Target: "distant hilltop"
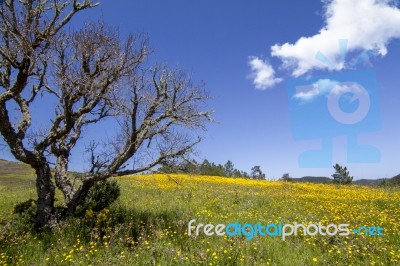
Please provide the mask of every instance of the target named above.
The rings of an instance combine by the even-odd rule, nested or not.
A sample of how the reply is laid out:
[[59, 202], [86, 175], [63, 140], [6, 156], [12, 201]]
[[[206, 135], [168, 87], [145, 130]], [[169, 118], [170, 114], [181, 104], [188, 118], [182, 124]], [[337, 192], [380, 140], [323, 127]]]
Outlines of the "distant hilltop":
[[[400, 185], [400, 174], [391, 178], [369, 179], [361, 179], [353, 181], [354, 184], [361, 185], [373, 186], [376, 185]], [[288, 182], [289, 181], [294, 182], [301, 182], [318, 183], [322, 184], [333, 183], [333, 179], [328, 177], [318, 176], [303, 176], [305, 177], [297, 178], [289, 178]]]

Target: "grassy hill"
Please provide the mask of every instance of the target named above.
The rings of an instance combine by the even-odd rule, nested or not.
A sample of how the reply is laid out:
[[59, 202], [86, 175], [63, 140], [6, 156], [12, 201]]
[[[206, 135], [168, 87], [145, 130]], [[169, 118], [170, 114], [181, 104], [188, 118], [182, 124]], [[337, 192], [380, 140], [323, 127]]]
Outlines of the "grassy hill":
[[30, 187], [34, 184], [34, 173], [30, 166], [22, 163], [12, 162], [0, 159], [0, 188], [5, 187], [9, 188], [13, 187], [20, 188], [18, 189]]
[[[396, 187], [383, 188], [360, 186], [338, 186], [330, 184], [319, 184], [273, 181], [264, 181], [206, 176], [163, 174], [116, 177], [123, 193], [118, 202], [109, 208], [97, 213], [88, 210], [83, 218], [72, 218], [62, 224], [51, 234], [37, 235], [30, 231], [23, 216], [9, 214], [14, 205], [35, 196], [34, 185], [28, 188], [18, 183], [0, 188], [0, 265], [400, 265], [400, 249], [398, 240], [400, 236], [400, 190]], [[237, 222], [241, 224], [288, 224], [301, 223], [306, 225], [315, 224], [348, 224], [349, 229], [355, 229], [361, 226], [379, 226], [383, 228], [384, 236], [374, 236], [350, 232], [349, 236], [329, 235], [304, 235], [300, 229], [298, 236], [290, 235], [284, 241], [281, 236], [255, 235], [249, 240], [252, 230], [249, 226], [240, 236], [206, 236], [204, 232], [196, 236], [194, 229], [188, 234], [188, 222], [194, 219], [193, 224], [231, 224]], [[3, 171], [12, 180], [29, 180], [29, 169], [23, 165], [15, 166], [2, 162], [5, 167]], [[11, 172], [13, 166], [18, 172]]]
[[0, 177], [12, 176], [16, 176], [16, 175], [20, 176], [24, 178], [31, 177], [32, 171], [32, 170], [29, 165], [23, 164], [23, 163], [7, 161], [2, 159], [0, 159]]

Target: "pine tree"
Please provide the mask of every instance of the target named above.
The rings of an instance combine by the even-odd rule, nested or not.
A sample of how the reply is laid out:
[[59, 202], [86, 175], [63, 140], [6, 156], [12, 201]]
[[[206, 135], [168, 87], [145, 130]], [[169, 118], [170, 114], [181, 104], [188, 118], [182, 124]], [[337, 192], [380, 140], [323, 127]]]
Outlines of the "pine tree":
[[350, 176], [349, 171], [347, 171], [347, 167], [344, 167], [344, 168], [338, 164], [336, 164], [332, 167], [337, 171], [332, 175], [333, 179], [333, 182], [339, 184], [351, 184], [353, 180], [353, 176]]

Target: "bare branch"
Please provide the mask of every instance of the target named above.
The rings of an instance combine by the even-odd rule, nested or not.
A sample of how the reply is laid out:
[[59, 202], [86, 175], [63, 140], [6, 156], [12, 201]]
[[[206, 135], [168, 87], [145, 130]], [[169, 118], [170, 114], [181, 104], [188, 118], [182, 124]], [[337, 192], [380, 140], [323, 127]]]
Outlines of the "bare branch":
[[[194, 148], [201, 140], [200, 133], [211, 119], [211, 112], [207, 111], [205, 104], [209, 97], [202, 84], [194, 84], [190, 77], [179, 70], [157, 65], [153, 68], [146, 66], [145, 61], [150, 52], [146, 34], [131, 35], [122, 43], [117, 29], [109, 27], [102, 21], [86, 24], [82, 29], [75, 32], [65, 32], [61, 30], [77, 12], [98, 5], [91, 0], [35, 0], [19, 1], [7, 0], [0, 8], [0, 133], [16, 158], [31, 165], [37, 173], [38, 209], [40, 219], [50, 219], [53, 213], [55, 186], [63, 192], [66, 205], [72, 213], [85, 196], [87, 192], [97, 181], [109, 178], [134, 161], [132, 173], [144, 172], [160, 164], [184, 158], [193, 152]], [[85, 129], [104, 120], [114, 126], [117, 133], [109, 138], [108, 142], [99, 140], [89, 143], [86, 152], [89, 156], [89, 169], [79, 185], [67, 174], [71, 154], [84, 135]], [[49, 115], [50, 123], [32, 133], [31, 104], [47, 104], [45, 97], [50, 97], [54, 113]], [[9, 102], [15, 103], [18, 110], [9, 110]], [[50, 161], [55, 161], [54, 176], [50, 170]], [[12, 117], [18, 117], [12, 121], [8, 114], [12, 111]]]

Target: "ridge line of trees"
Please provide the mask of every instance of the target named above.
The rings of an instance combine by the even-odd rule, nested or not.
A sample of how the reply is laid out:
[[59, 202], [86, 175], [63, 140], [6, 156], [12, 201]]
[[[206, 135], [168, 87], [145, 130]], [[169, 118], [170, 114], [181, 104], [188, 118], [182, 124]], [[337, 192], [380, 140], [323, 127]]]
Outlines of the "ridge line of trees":
[[224, 165], [220, 164], [216, 164], [205, 159], [200, 163], [194, 160], [187, 160], [183, 162], [179, 163], [170, 164], [166, 165], [166, 163], [156, 170], [162, 173], [181, 173], [201, 175], [220, 176], [226, 177], [241, 178], [245, 178], [261, 180], [265, 180], [265, 175], [262, 171], [260, 166], [256, 166], [252, 167], [250, 174], [248, 172], [240, 170], [235, 168], [233, 163], [229, 159]]

